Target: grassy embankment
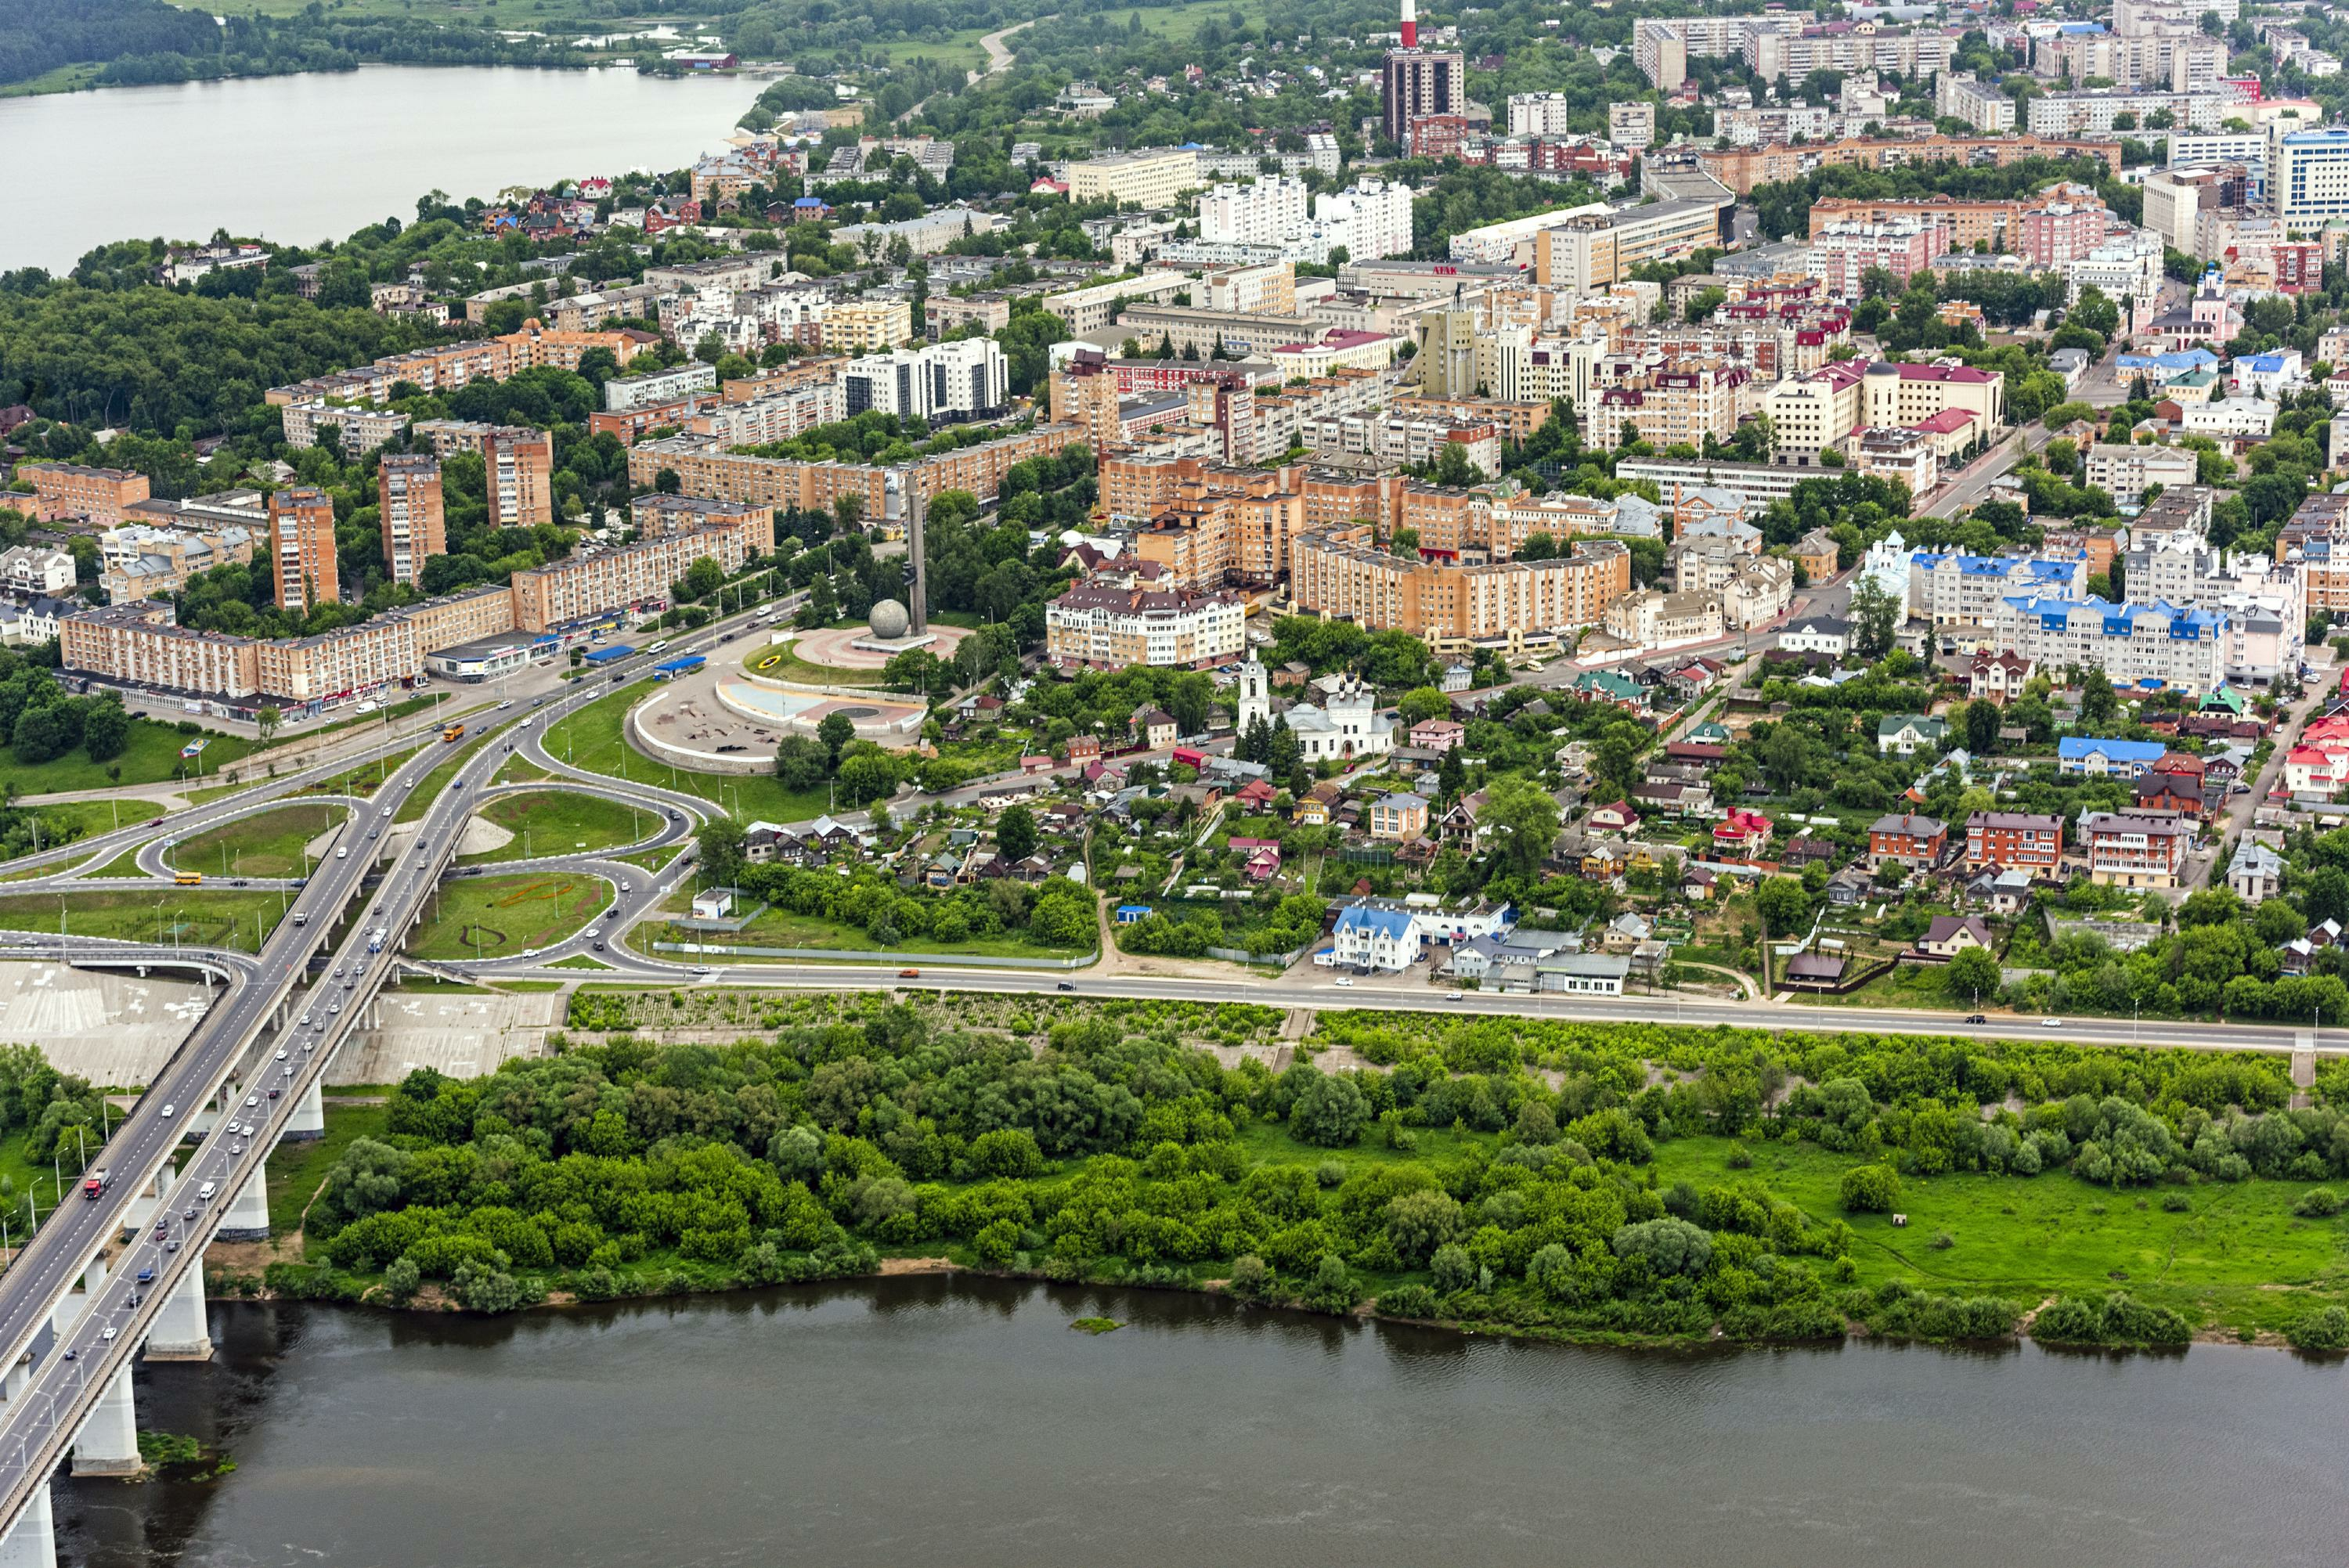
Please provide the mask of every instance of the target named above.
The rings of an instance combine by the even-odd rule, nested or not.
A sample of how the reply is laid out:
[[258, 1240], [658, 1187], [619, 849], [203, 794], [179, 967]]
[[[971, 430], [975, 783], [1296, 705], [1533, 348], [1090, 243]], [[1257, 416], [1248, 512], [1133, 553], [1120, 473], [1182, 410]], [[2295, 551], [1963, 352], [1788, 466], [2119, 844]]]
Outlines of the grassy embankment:
[[[823, 917], [769, 907], [736, 934], [705, 934], [668, 925], [641, 925], [632, 934], [632, 946], [649, 953], [652, 941], [691, 942], [706, 940], [716, 944], [757, 946], [871, 950], [879, 945], [864, 928]], [[1092, 947], [1055, 947], [1035, 943], [1020, 935], [973, 936], [958, 943], [943, 943], [926, 935], [907, 934], [886, 945], [894, 953], [977, 957], [1068, 958], [1090, 951]], [[690, 912], [690, 889], [683, 889], [661, 907], [667, 913], [681, 914]], [[747, 956], [729, 962], [792, 962]]]
[[582, 769], [616, 778], [667, 787], [709, 800], [721, 810], [744, 821], [761, 820], [781, 823], [810, 820], [832, 809], [827, 790], [790, 791], [771, 773], [728, 775], [698, 773], [655, 762], [635, 751], [625, 740], [623, 727], [627, 707], [651, 694], [627, 689], [601, 698], [550, 727], [543, 747], [547, 754]]
[[547, 790], [494, 796], [475, 815], [514, 834], [511, 841], [496, 850], [460, 855], [460, 864], [482, 864], [598, 851], [636, 843], [657, 830], [659, 814], [596, 796], [561, 790]]
[[184, 759], [180, 749], [192, 738], [169, 724], [133, 716], [123, 753], [104, 762], [93, 761], [80, 747], [46, 762], [32, 765], [19, 761], [9, 748], [0, 747], [0, 774], [16, 784], [20, 797], [164, 782], [185, 776], [210, 777], [224, 765], [237, 762], [258, 748], [256, 743], [240, 737], [218, 734], [201, 737], [208, 741], [199, 758]]
[[83, 892], [62, 895], [35, 894], [0, 900], [0, 927], [47, 933], [57, 931], [61, 907], [68, 934], [137, 942], [170, 942], [255, 952], [283, 917], [285, 906], [279, 891], [180, 888], [158, 882], [152, 893], [143, 890]]
[[446, 960], [498, 957], [547, 946], [578, 933], [611, 899], [612, 888], [601, 880], [581, 873], [544, 873], [464, 879], [444, 884], [431, 897], [425, 922], [408, 940], [403, 950], [417, 958]]
[[197, 872], [207, 876], [285, 877], [306, 874], [310, 862], [305, 857], [305, 845], [352, 815], [347, 808], [317, 803], [296, 803], [241, 818], [174, 844], [166, 857], [174, 869]]
[[[28, 855], [161, 817], [163, 809], [158, 801], [137, 799], [112, 799], [104, 800], [73, 801], [22, 809], [34, 813], [40, 824], [40, 849], [27, 849]], [[47, 865], [20, 873], [26, 876], [49, 874], [57, 868]]]

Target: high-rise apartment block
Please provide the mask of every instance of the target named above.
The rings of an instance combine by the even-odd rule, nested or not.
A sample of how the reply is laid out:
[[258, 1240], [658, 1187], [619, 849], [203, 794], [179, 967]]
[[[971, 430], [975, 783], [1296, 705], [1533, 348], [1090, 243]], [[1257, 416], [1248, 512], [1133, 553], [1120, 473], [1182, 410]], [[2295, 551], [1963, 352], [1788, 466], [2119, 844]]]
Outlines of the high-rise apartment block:
[[379, 526], [388, 580], [396, 584], [420, 588], [424, 562], [431, 556], [446, 553], [445, 517], [440, 462], [429, 455], [396, 455], [384, 458], [378, 470]]
[[552, 490], [552, 438], [548, 432], [529, 428], [498, 427], [482, 437], [481, 449], [485, 467], [490, 524], [500, 528], [526, 527], [554, 521]]
[[1199, 237], [1204, 241], [1221, 243], [1275, 244], [1306, 227], [1309, 196], [1302, 180], [1288, 178], [1266, 178], [1250, 184], [1220, 183], [1199, 199]]
[[274, 491], [269, 499], [271, 549], [277, 606], [303, 615], [317, 606], [340, 602], [333, 502], [324, 491], [309, 486]]
[[1408, 150], [1413, 123], [1423, 117], [1460, 115], [1465, 104], [1465, 60], [1463, 52], [1407, 49], [1392, 51], [1383, 61], [1381, 128], [1387, 138]]

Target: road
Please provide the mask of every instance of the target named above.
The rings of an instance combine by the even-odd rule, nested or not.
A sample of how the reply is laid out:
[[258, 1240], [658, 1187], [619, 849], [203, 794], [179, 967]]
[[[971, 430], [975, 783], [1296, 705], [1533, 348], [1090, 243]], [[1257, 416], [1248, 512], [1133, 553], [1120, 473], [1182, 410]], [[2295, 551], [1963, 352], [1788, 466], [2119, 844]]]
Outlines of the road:
[[[1009, 68], [1016, 57], [1015, 52], [1005, 46], [1006, 38], [1040, 22], [1054, 18], [1049, 15], [1029, 19], [1002, 28], [983, 36], [978, 42], [988, 58], [985, 70], [970, 69], [967, 76], [966, 88], [978, 85], [988, 77], [1002, 74]], [[902, 126], [919, 115], [938, 94], [934, 93], [897, 117], [892, 124]]]

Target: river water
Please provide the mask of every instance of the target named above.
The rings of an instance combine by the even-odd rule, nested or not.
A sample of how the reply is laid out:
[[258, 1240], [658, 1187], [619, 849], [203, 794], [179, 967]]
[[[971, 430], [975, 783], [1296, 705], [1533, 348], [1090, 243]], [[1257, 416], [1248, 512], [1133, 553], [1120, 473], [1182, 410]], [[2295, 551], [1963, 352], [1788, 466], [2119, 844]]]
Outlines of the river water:
[[345, 71], [0, 99], [0, 164], [37, 197], [0, 225], [0, 270], [34, 264], [62, 272], [95, 245], [126, 238], [206, 239], [218, 228], [292, 244], [337, 239], [389, 215], [411, 222], [417, 199], [432, 189], [491, 200], [501, 188], [636, 169], [673, 170], [719, 148], [764, 84], [746, 78], [651, 78], [632, 71], [377, 66]]
[[[240, 1468], [212, 1483], [63, 1482], [57, 1494], [62, 1560], [88, 1567], [596, 1568], [948, 1564], [1013, 1568], [1244, 1562], [1268, 1568], [1427, 1568], [1431, 1563], [1882, 1568], [1885, 1563], [2338, 1565], [2349, 1533], [2349, 1374], [2272, 1351], [2205, 1346], [2178, 1357], [2128, 1358], [1873, 1346], [1677, 1356], [1579, 1350], [1238, 1309], [1206, 1298], [925, 1276], [477, 1321], [288, 1305], [215, 1305], [216, 1360], [140, 1373], [140, 1424], [218, 1439]], [[1127, 1326], [1097, 1337], [1068, 1326], [1096, 1312]]]

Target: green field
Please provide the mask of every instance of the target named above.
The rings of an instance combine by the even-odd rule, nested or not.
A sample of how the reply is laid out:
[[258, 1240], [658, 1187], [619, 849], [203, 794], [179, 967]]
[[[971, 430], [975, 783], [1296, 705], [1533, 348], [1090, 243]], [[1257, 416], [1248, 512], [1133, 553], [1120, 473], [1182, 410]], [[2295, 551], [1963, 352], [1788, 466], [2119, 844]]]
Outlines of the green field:
[[183, 760], [179, 750], [191, 738], [167, 723], [135, 717], [131, 718], [123, 754], [104, 763], [92, 761], [80, 747], [47, 762], [32, 765], [18, 762], [8, 748], [0, 747], [0, 774], [16, 784], [20, 796], [106, 789], [118, 786], [169, 781], [182, 777], [194, 777], [199, 765], [204, 778], [216, 774], [222, 765], [237, 762], [257, 748], [255, 742], [239, 737], [212, 734], [199, 758]]
[[161, 804], [151, 800], [119, 798], [101, 800], [63, 802], [24, 809], [34, 813], [41, 825], [41, 844], [44, 849], [56, 847], [62, 842], [101, 835], [120, 827], [150, 820], [163, 814]]
[[636, 752], [623, 738], [622, 726], [626, 708], [649, 694], [624, 690], [597, 700], [550, 727], [543, 746], [547, 754], [580, 769], [626, 779], [667, 786], [709, 800], [742, 822], [761, 820], [781, 823], [810, 820], [832, 809], [827, 790], [795, 792], [784, 789], [771, 774], [719, 775], [671, 769]]
[[403, 950], [419, 958], [444, 960], [508, 955], [546, 946], [574, 934], [611, 900], [612, 888], [601, 880], [582, 874], [556, 873], [541, 875], [513, 875], [455, 881], [444, 885], [430, 900], [425, 923], [407, 942]]
[[[1853, 1254], [1865, 1286], [1897, 1280], [1939, 1295], [1996, 1295], [2032, 1307], [2049, 1293], [2082, 1295], [2115, 1289], [2226, 1327], [2280, 1331], [2310, 1308], [2297, 1287], [2341, 1288], [2349, 1238], [2342, 1220], [2296, 1218], [2291, 1207], [2314, 1182], [2271, 1180], [2141, 1189], [2098, 1187], [2064, 1171], [2033, 1177], [1967, 1173], [1902, 1179], [1896, 1206], [1908, 1222], [1897, 1229], [1887, 1215], [1843, 1213], [1837, 1195], [1842, 1174], [1861, 1161], [1800, 1143], [1762, 1141], [1752, 1146], [1753, 1167], [1743, 1171], [1729, 1168], [1732, 1140], [1710, 1137], [1661, 1141], [1655, 1153], [1659, 1182], [1689, 1181], [1700, 1187], [1754, 1179], [1819, 1222], [1844, 1219], [1860, 1241]], [[2190, 1207], [2176, 1212], [2163, 1207], [2168, 1194], [2183, 1195]]]
[[306, 874], [310, 865], [304, 850], [310, 841], [351, 816], [348, 809], [316, 803], [297, 803], [242, 818], [178, 843], [167, 854], [172, 867], [212, 876], [285, 877]]
[[52, 934], [58, 930], [61, 903], [69, 934], [140, 942], [173, 942], [254, 952], [284, 915], [285, 905], [278, 892], [184, 889], [157, 882], [154, 893], [135, 890], [74, 892], [64, 896], [36, 894], [0, 900], [0, 927]]
[[[784, 947], [797, 946], [870, 950], [878, 946], [863, 928], [815, 916], [771, 908], [764, 910], [738, 934], [709, 935], [668, 926], [642, 925], [632, 935], [632, 945], [649, 954], [654, 940]], [[1077, 955], [1082, 949], [1048, 947], [1012, 934], [991, 937], [976, 937], [958, 944], [944, 944], [926, 936], [907, 935], [888, 945], [891, 952], [978, 957], [1065, 958]], [[681, 913], [689, 907], [689, 898], [681, 895], [667, 907]]]
[[885, 685], [879, 669], [844, 669], [806, 662], [795, 655], [795, 641], [775, 645], [755, 657], [745, 655], [745, 669], [775, 679], [818, 685], [880, 688]]
[[615, 848], [635, 843], [658, 830], [659, 814], [595, 796], [556, 789], [495, 796], [475, 815], [515, 835], [508, 843], [494, 851], [460, 855], [460, 864], [493, 863]]

